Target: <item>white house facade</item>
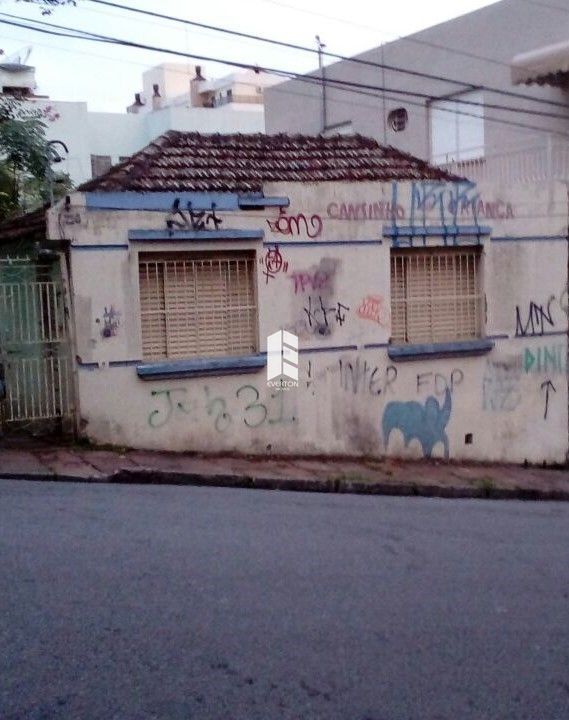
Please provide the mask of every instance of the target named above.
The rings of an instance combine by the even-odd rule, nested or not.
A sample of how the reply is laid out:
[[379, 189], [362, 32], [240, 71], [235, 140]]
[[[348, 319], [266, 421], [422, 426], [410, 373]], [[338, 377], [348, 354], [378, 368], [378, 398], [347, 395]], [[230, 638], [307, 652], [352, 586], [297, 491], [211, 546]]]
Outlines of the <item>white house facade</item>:
[[[443, 176], [439, 170], [363, 138], [212, 137], [171, 133], [133, 158], [130, 164], [88, 184], [49, 212], [49, 237], [67, 245], [74, 337], [78, 431], [93, 442], [163, 450], [270, 454], [423, 457], [523, 463], [563, 463], [567, 453], [567, 194], [564, 185], [509, 187], [480, 185]], [[272, 354], [281, 343], [283, 375], [267, 372], [267, 350]]]

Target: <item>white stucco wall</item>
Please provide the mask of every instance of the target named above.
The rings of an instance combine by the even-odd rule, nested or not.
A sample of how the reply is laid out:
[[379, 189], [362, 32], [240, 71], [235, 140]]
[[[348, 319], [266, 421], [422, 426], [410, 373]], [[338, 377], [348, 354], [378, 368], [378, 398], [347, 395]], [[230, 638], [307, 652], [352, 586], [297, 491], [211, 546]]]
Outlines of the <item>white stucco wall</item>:
[[[265, 187], [265, 195], [287, 195], [292, 202], [277, 227], [278, 210], [220, 214], [224, 228], [263, 228], [266, 241], [184, 243], [184, 250], [208, 250], [226, 247], [256, 250], [260, 351], [266, 350], [266, 336], [283, 327], [299, 334], [300, 386], [281, 392], [267, 386], [265, 372], [143, 382], [135, 372], [141, 356], [137, 266], [139, 251], [180, 250], [181, 243], [127, 242], [128, 229], [164, 229], [164, 212], [86, 211], [81, 196], [72, 196], [72, 224], [52, 210], [50, 236], [72, 239], [71, 259], [81, 431], [94, 442], [156, 449], [268, 453], [423, 456], [420, 440], [429, 420], [413, 424], [435, 401], [441, 410], [449, 387], [451, 410], [445, 429], [451, 459], [524, 462], [564, 462], [567, 450], [567, 192], [565, 187], [475, 187], [469, 193], [479, 211], [479, 223], [491, 227], [491, 235], [483, 239], [483, 278], [487, 307], [486, 336], [494, 339], [495, 348], [485, 355], [396, 362], [388, 358], [391, 239], [383, 236], [383, 226], [390, 224], [388, 203], [397, 202], [400, 225], [409, 225], [413, 203], [411, 183], [396, 184], [397, 197], [391, 183], [333, 183], [317, 185], [280, 184]], [[453, 186], [436, 189], [444, 205], [444, 217], [437, 202], [425, 218], [415, 206], [414, 224], [449, 225], [455, 221], [448, 207]], [[395, 426], [386, 445], [381, 422], [386, 416], [412, 428], [415, 436], [405, 448], [403, 432]], [[103, 338], [104, 313], [112, 308], [120, 321], [115, 336]], [[366, 319], [362, 303], [369, 295], [380, 299], [380, 318]], [[283, 266], [266, 276], [267, 255], [278, 242]], [[471, 202], [459, 203], [458, 224], [472, 224]], [[328, 310], [325, 334], [316, 329], [324, 323], [319, 298]], [[303, 213], [299, 231], [285, 219]], [[443, 441], [433, 445], [434, 457], [444, 456]], [[128, 249], [95, 247], [128, 244]], [[440, 236], [430, 238], [428, 243], [442, 244]]]

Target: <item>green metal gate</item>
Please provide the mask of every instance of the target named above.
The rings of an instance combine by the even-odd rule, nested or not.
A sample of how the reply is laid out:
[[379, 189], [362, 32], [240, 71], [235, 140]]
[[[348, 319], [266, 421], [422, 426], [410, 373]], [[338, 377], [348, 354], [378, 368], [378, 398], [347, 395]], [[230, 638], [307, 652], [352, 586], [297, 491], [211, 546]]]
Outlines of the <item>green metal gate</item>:
[[59, 263], [41, 263], [23, 259], [2, 259], [0, 263], [0, 362], [3, 368], [6, 396], [0, 403], [0, 416], [4, 429], [34, 429], [45, 425], [59, 429], [71, 424], [73, 413], [73, 401], [70, 348], [64, 304], [64, 290]]

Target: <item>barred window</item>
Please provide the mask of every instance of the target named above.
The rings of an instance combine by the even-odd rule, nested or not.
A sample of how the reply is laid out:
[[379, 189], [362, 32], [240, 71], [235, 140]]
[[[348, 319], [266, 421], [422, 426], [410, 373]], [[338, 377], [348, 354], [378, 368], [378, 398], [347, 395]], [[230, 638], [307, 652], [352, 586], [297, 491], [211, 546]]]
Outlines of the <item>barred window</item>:
[[391, 251], [391, 286], [392, 342], [396, 344], [429, 343], [480, 338], [482, 334], [483, 303], [484, 299], [481, 284], [480, 261], [481, 257], [480, 248], [411, 248]]
[[144, 359], [176, 359], [250, 354], [257, 351], [257, 308], [254, 252], [210, 252], [206, 253], [144, 253], [139, 255], [139, 277], [142, 335], [142, 351]]

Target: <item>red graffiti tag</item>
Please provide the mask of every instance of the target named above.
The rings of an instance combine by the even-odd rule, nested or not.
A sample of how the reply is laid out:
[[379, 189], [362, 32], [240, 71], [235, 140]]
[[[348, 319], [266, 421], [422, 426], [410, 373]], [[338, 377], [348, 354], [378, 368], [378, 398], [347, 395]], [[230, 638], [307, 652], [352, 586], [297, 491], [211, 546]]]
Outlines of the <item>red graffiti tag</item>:
[[302, 213], [294, 215], [287, 215], [285, 210], [281, 207], [277, 220], [273, 221], [266, 219], [271, 231], [276, 234], [281, 234], [287, 236], [299, 236], [304, 228], [304, 233], [311, 239], [319, 237], [323, 228], [323, 222], [320, 216], [315, 214], [308, 218]]
[[259, 262], [265, 266], [263, 273], [266, 278], [266, 284], [268, 284], [269, 277], [270, 278], [274, 279], [276, 275], [281, 272], [286, 273], [288, 269], [288, 262], [284, 261], [277, 244], [272, 248], [268, 249], [265, 257], [260, 259]]
[[323, 271], [310, 272], [302, 271], [290, 273], [289, 277], [294, 283], [294, 294], [303, 293], [307, 291], [318, 291], [331, 289], [331, 274]]
[[360, 318], [370, 320], [378, 324], [383, 327], [388, 327], [390, 324], [390, 314], [389, 309], [385, 306], [385, 302], [383, 297], [376, 295], [369, 295], [363, 299], [357, 310], [357, 314]]

